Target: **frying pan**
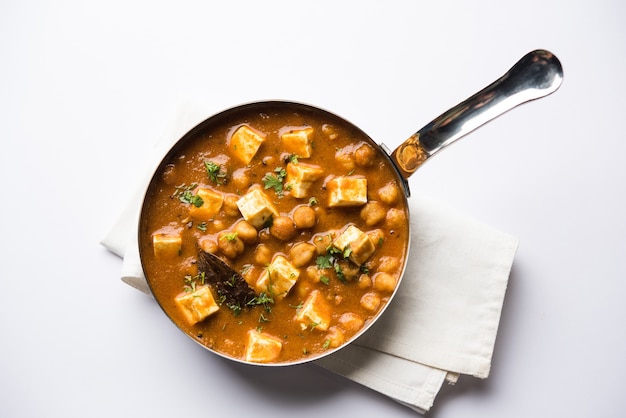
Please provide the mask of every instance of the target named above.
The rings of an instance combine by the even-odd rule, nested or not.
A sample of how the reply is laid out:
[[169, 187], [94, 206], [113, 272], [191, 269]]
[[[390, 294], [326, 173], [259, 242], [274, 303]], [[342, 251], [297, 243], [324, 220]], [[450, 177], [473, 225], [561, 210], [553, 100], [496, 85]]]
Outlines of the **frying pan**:
[[[388, 151], [384, 145], [376, 143], [360, 129], [340, 116], [311, 105], [284, 101], [271, 101], [250, 103], [227, 109], [205, 120], [192, 129], [177, 142], [166, 155], [156, 170], [148, 187], [140, 215], [139, 228], [139, 249], [146, 248], [147, 234], [143, 233], [149, 214], [148, 201], [157, 179], [175, 154], [187, 143], [197, 138], [217, 123], [251, 111], [261, 112], [269, 108], [279, 108], [297, 112], [312, 112], [321, 115], [332, 123], [344, 126], [361, 133], [363, 138], [367, 139], [372, 147], [387, 160], [396, 172], [398, 183], [403, 185], [404, 197], [404, 204], [410, 195], [408, 179], [417, 169], [438, 152], [482, 125], [521, 104], [549, 95], [558, 89], [562, 82], [563, 76], [562, 66], [556, 56], [545, 50], [535, 50], [525, 55], [505, 74], [487, 87], [450, 109], [412, 135], [393, 151]], [[370, 321], [356, 334], [339, 347], [327, 350], [320, 354], [285, 363], [249, 363], [259, 365], [291, 365], [310, 361], [329, 355], [357, 338], [371, 327], [391, 303], [403, 275], [401, 274], [395, 289], [388, 302], [377, 314], [374, 320]], [[140, 254], [142, 266], [149, 286], [153, 290], [153, 284], [146, 268], [147, 259], [141, 249]], [[231, 357], [203, 345], [195, 337], [188, 335], [195, 341], [212, 352], [235, 361], [248, 363], [242, 359]], [[156, 299], [167, 315], [163, 303]], [[222, 265], [227, 271], [230, 267]]]

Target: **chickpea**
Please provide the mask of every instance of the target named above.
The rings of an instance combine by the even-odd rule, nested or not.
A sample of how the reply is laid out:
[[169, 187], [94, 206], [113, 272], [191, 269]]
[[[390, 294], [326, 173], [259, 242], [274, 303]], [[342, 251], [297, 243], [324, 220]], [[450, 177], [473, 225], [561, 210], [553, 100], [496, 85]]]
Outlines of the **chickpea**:
[[397, 185], [394, 183], [388, 183], [380, 188], [378, 191], [378, 195], [381, 201], [387, 204], [392, 205], [398, 201], [400, 196], [400, 192]]
[[372, 286], [372, 280], [370, 276], [366, 274], [363, 274], [359, 276], [358, 282], [358, 286], [360, 289], [364, 289], [368, 288]]
[[362, 328], [364, 322], [362, 318], [358, 315], [354, 313], [345, 313], [337, 320], [342, 329], [349, 332], [355, 332]]
[[406, 215], [401, 209], [391, 208], [386, 215], [386, 225], [391, 229], [402, 227], [406, 222]]
[[201, 249], [205, 252], [209, 253], [214, 254], [218, 252], [218, 246], [214, 238], [212, 237], [204, 236], [204, 237], [199, 238], [198, 243]]
[[399, 257], [385, 256], [381, 258], [377, 270], [380, 271], [390, 273], [396, 272], [400, 269], [401, 263]]
[[368, 167], [374, 164], [376, 155], [376, 151], [372, 147], [367, 144], [362, 144], [355, 152], [355, 161], [358, 166], [363, 167]]
[[233, 232], [237, 233], [237, 236], [246, 244], [252, 244], [256, 243], [258, 237], [258, 233], [255, 227], [251, 224], [244, 220], [240, 220], [242, 221], [237, 222], [233, 228]]
[[392, 292], [395, 288], [397, 281], [395, 276], [389, 273], [385, 272], [378, 272], [373, 276], [373, 280], [374, 286], [378, 291]]
[[338, 164], [343, 168], [348, 171], [354, 170], [355, 166], [355, 159], [353, 154], [349, 153], [344, 150], [339, 150], [335, 155], [335, 159]]
[[387, 215], [387, 211], [384, 206], [380, 203], [376, 201], [370, 201], [364, 205], [360, 212], [360, 216], [365, 222], [367, 226], [371, 226], [375, 225], [384, 219]]
[[263, 244], [261, 244], [256, 247], [254, 254], [254, 259], [255, 263], [259, 265], [264, 266], [268, 265], [271, 261], [272, 257], [272, 252], [269, 247]]
[[326, 253], [333, 240], [335, 235], [335, 231], [327, 231], [329, 232], [320, 233], [313, 236], [312, 242], [315, 246], [317, 250], [317, 255], [321, 255]]
[[303, 205], [296, 208], [293, 213], [293, 220], [296, 228], [301, 229], [305, 229], [310, 228], [314, 226], [316, 221], [316, 215], [314, 209], [307, 205]]
[[335, 348], [341, 346], [345, 341], [345, 336], [343, 331], [339, 327], [333, 326], [329, 328], [326, 336], [329, 342], [329, 348]]
[[385, 237], [384, 231], [380, 229], [374, 229], [376, 230], [368, 231], [367, 233], [372, 242], [377, 247], [379, 247], [384, 243]]
[[231, 181], [234, 186], [239, 190], [244, 190], [248, 188], [252, 182], [250, 169], [247, 167], [239, 168], [232, 173]]
[[361, 268], [348, 260], [341, 260], [336, 262], [339, 267], [339, 270], [347, 280], [351, 280], [357, 277]]
[[292, 264], [296, 267], [301, 267], [309, 263], [313, 258], [316, 253], [316, 248], [313, 244], [306, 242], [299, 242], [292, 247], [289, 252], [289, 257]]
[[242, 253], [244, 249], [244, 244], [242, 240], [236, 234], [231, 231], [223, 231], [218, 233], [217, 240], [217, 245], [219, 249], [227, 258], [234, 259], [238, 257]]
[[380, 305], [381, 301], [380, 296], [375, 292], [368, 292], [362, 296], [360, 301], [360, 305], [364, 308], [370, 311], [376, 311]]
[[235, 194], [227, 194], [224, 198], [222, 206], [223, 211], [227, 216], [236, 217], [242, 216], [237, 205], [237, 201], [239, 200], [239, 196]]
[[269, 229], [271, 235], [278, 239], [282, 241], [287, 241], [294, 236], [296, 231], [294, 223], [292, 219], [286, 216], [278, 216], [273, 219], [272, 225]]

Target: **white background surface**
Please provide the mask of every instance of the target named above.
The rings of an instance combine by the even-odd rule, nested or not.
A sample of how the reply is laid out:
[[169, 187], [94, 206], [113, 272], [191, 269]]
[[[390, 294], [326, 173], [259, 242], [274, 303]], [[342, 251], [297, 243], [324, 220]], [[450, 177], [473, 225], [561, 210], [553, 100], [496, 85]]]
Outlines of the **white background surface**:
[[504, 73], [519, 57], [536, 48], [549, 49], [560, 58], [566, 71], [564, 85], [553, 95], [514, 110], [436, 156], [411, 179], [412, 193], [433, 196], [521, 239], [506, 297], [489, 379], [462, 378], [456, 386], [443, 388], [429, 417], [611, 417], [620, 415], [626, 406], [621, 388], [626, 366], [624, 257], [626, 253], [625, 144], [623, 131], [626, 64], [626, 6], [618, 1], [428, 2], [415, 1], [219, 2], [109, 1], [105, 2], [6, 0], [0, 4], [0, 135], [1, 139], [0, 274], [0, 415], [5, 417], [214, 416], [415, 416], [409, 409], [312, 365], [283, 369], [259, 369], [232, 364], [202, 350], [173, 327], [152, 300], [119, 281], [121, 261], [98, 244], [133, 191], [152, 148], [181, 98], [206, 104], [207, 115], [243, 102], [266, 99], [287, 99], [308, 102], [334, 111], [358, 124], [375, 139], [393, 147], [444, 110], [471, 95]]

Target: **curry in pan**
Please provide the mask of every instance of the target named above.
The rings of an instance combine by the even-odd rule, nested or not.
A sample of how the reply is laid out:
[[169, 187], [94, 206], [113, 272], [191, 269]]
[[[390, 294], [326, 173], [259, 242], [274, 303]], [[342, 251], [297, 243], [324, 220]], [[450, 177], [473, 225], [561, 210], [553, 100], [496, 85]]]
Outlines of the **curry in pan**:
[[[269, 103], [265, 108], [250, 107], [221, 118], [193, 131], [163, 161], [146, 194], [139, 231], [140, 250], [145, 274], [153, 294], [172, 321], [200, 344], [227, 357], [251, 363], [291, 363], [313, 358], [347, 343], [373, 320], [389, 301], [403, 272], [409, 237], [408, 210], [403, 187], [389, 160], [365, 134], [324, 112], [304, 107], [293, 107]], [[207, 277], [205, 260], [208, 253], [216, 255], [240, 273], [241, 277]]]

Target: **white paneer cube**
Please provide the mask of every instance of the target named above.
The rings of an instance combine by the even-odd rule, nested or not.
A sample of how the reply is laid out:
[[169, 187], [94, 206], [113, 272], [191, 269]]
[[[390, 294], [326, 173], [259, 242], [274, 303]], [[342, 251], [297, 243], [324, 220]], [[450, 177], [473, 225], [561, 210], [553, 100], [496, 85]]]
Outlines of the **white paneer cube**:
[[311, 186], [314, 182], [322, 177], [325, 171], [320, 166], [311, 164], [301, 163], [302, 162], [294, 163], [291, 162], [287, 164], [286, 173], [287, 171], [286, 180], [286, 184], [289, 189], [291, 195], [297, 198], [302, 198], [307, 197]]
[[327, 182], [327, 187], [329, 199], [328, 204], [329, 207], [338, 207], [361, 206], [367, 203], [367, 179], [361, 177], [345, 176], [341, 176], [333, 178]]
[[299, 322], [302, 329], [311, 329], [325, 331], [329, 329], [331, 318], [331, 310], [327, 302], [321, 292], [317, 290], [313, 290], [306, 299], [301, 308], [298, 309], [294, 319]]
[[258, 229], [262, 228], [272, 216], [278, 216], [279, 213], [267, 195], [261, 189], [253, 189], [237, 201], [237, 205], [245, 220], [254, 226]]
[[219, 308], [208, 286], [197, 287], [195, 291], [188, 293], [182, 293], [175, 298], [175, 303], [181, 310], [187, 321], [192, 325], [198, 323], [219, 310]]
[[354, 225], [349, 225], [332, 243], [333, 247], [339, 250], [344, 254], [349, 253], [348, 258], [354, 263], [360, 266], [375, 252], [375, 246], [368, 234], [362, 231]]
[[273, 298], [275, 301], [283, 299], [295, 284], [299, 277], [300, 271], [296, 268], [282, 255], [276, 255], [268, 266], [263, 271], [257, 280], [255, 288], [258, 294], [264, 292]]
[[153, 250], [154, 254], [157, 259], [171, 259], [181, 254], [182, 248], [182, 237], [180, 233], [172, 231], [173, 232], [157, 232], [152, 235], [153, 245]]
[[250, 330], [247, 334], [247, 340], [245, 346], [244, 359], [249, 362], [264, 363], [270, 362], [275, 360], [279, 357], [282, 347], [282, 341], [278, 338], [266, 333], [259, 332], [256, 330]]
[[236, 157], [245, 164], [249, 164], [266, 138], [265, 134], [254, 129], [246, 125], [242, 125], [232, 134], [229, 143], [229, 148]]
[[191, 205], [189, 213], [192, 218], [203, 221], [207, 221], [215, 217], [219, 212], [222, 206], [225, 197], [220, 193], [209, 188], [199, 188], [196, 193], [197, 196], [201, 198], [203, 202], [201, 206], [198, 207], [193, 204]]
[[284, 149], [288, 152], [302, 158], [310, 158], [312, 153], [313, 145], [312, 146], [313, 141], [312, 136], [315, 130], [311, 127], [302, 128], [286, 131], [281, 134], [281, 139]]

